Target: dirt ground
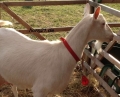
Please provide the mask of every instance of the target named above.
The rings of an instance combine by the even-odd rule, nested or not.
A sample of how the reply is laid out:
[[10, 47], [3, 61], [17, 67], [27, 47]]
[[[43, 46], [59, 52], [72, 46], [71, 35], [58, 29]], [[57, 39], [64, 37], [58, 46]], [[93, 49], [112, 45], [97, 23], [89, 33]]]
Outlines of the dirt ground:
[[[81, 73], [77, 71], [75, 73], [74, 71], [71, 77], [71, 79], [68, 86], [61, 94], [53, 96], [56, 97], [99, 97], [99, 90], [97, 89], [100, 89], [101, 93], [102, 91], [104, 95], [105, 93], [105, 97], [109, 97], [110, 96], [106, 96], [105, 91], [104, 89], [99, 86], [99, 84], [92, 75], [89, 75], [87, 76], [90, 81], [89, 85], [87, 86], [82, 86], [81, 83]], [[11, 92], [11, 87], [7, 85], [3, 85], [5, 86], [0, 87], [0, 97], [14, 97], [12, 91]], [[33, 97], [31, 90], [26, 89], [28, 90], [24, 91], [26, 90], [18, 90], [19, 96], [20, 97]]]

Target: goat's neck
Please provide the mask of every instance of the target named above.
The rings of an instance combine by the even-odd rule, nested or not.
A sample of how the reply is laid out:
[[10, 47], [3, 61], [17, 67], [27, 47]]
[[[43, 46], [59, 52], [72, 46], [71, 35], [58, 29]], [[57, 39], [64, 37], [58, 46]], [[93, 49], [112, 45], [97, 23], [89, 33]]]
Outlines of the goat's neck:
[[80, 58], [82, 53], [85, 46], [89, 40], [89, 37], [91, 26], [92, 28], [91, 23], [88, 23], [83, 20], [79, 23], [78, 24], [78, 25], [73, 28], [66, 38], [67, 41], [71, 47], [78, 56]]

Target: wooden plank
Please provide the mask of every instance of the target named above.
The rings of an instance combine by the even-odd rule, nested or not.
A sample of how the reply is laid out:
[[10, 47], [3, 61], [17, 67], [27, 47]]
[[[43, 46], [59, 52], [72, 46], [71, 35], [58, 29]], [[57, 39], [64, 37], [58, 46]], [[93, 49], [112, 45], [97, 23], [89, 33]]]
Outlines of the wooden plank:
[[53, 28], [45, 28], [39, 29], [41, 28], [37, 29], [39, 28], [34, 28], [34, 30], [23, 29], [19, 29], [17, 30], [24, 34], [30, 34], [33, 30], [33, 32], [44, 33], [58, 32], [69, 31], [74, 27], [55, 27]]
[[96, 72], [97, 71], [94, 71], [85, 61], [84, 64], [83, 64], [85, 68], [87, 68], [88, 71], [92, 74], [93, 74], [93, 75], [100, 83], [110, 94], [112, 97], [119, 97], [117, 93], [103, 80]]
[[[114, 41], [109, 42], [107, 46], [107, 47], [103, 50], [107, 52], [110, 51], [113, 46], [116, 42], [117, 41], [112, 40]], [[101, 59], [100, 57], [99, 59]]]
[[[102, 63], [96, 58], [87, 50], [85, 48], [84, 52], [94, 63], [94, 65], [95, 63], [98, 67], [103, 68], [104, 64]], [[113, 81], [116, 76], [111, 72], [112, 71], [108, 69], [106, 72], [106, 76], [107, 74]]]
[[[111, 50], [111, 49], [116, 42], [114, 39], [113, 41], [109, 42], [105, 49], [103, 50], [107, 52], [110, 50]], [[93, 46], [91, 47], [95, 49], [95, 44], [93, 42], [91, 46]], [[100, 60], [103, 59], [99, 57], [98, 59]]]
[[2, 16], [2, 14], [1, 16], [2, 12], [2, 9], [0, 7], [0, 20]]
[[91, 0], [89, 2], [89, 3], [91, 6], [98, 7], [96, 6], [101, 6], [101, 8], [102, 10], [114, 15], [118, 17], [120, 17], [120, 10], [115, 9], [105, 5], [104, 4], [96, 3]]
[[16, 14], [12, 11], [11, 12], [11, 8], [10, 10], [5, 4], [2, 4], [2, 9], [8, 13], [10, 15], [21, 24], [28, 29], [32, 28], [24, 21]]
[[[109, 42], [107, 46], [104, 50], [104, 51], [108, 52], [113, 46], [116, 42], [117, 41], [112, 40], [114, 41]], [[100, 54], [96, 57], [98, 60], [102, 60], [103, 56]], [[93, 63], [93, 64], [90, 65], [95, 69], [96, 68], [96, 64]], [[95, 45], [93, 44], [92, 43], [92, 48], [94, 48], [95, 50]]]
[[109, 54], [103, 50], [103, 51], [99, 53], [103, 56], [113, 64], [117, 66], [119, 69], [120, 67], [120, 61], [115, 58], [114, 57], [114, 56], [110, 55], [112, 54]]
[[[22, 1], [17, 2], [13, 1], [9, 2], [4, 2], [7, 6], [42, 6], [55, 5], [67, 5], [80, 4], [84, 4], [88, 3], [88, 0], [78, 0], [80, 1], [76, 0], [68, 0], [64, 1], [63, 0], [59, 1], [39, 1], [41, 2], [35, 1], [37, 2], [33, 1], [24, 1], [26, 2]], [[102, 0], [102, 3], [120, 3], [120, 0]], [[1, 5], [2, 3], [2, 2], [0, 3]]]
[[107, 24], [111, 27], [120, 27], [120, 23], [109, 23]]
[[120, 0], [101, 0], [102, 2], [100, 3], [120, 3]]
[[[115, 64], [118, 67], [120, 68], [120, 61], [119, 61], [109, 54], [105, 52], [103, 54], [101, 54], [102, 56], [100, 56], [98, 57], [99, 58], [104, 56], [105, 58], [108, 59], [111, 63]], [[109, 50], [116, 41], [113, 41], [109, 44], [109, 46], [107, 46], [106, 50]], [[113, 76], [112, 73], [110, 74], [110, 72], [108, 73], [106, 72], [107, 75], [109, 75], [109, 77]], [[95, 64], [100, 67], [100, 64], [98, 65], [98, 63], [92, 63]], [[117, 34], [114, 34], [114, 37], [117, 37], [118, 35]], [[119, 37], [120, 40], [120, 37]], [[109, 75], [110, 74], [110, 75]]]
[[[75, 26], [72, 26], [68, 27], [59, 27], [47, 28], [43, 28], [47, 30], [46, 31], [42, 31], [42, 29], [40, 28], [34, 28], [34, 30], [38, 30], [38, 33], [42, 33], [55, 32], [60, 32], [65, 31], [69, 31]], [[19, 29], [17, 30], [24, 34], [29, 34], [31, 32], [29, 30], [25, 29]], [[111, 27], [120, 27], [120, 25], [116, 23], [114, 23], [116, 24], [112, 23], [107, 24]], [[52, 29], [54, 31], [49, 31], [49, 29]]]
[[33, 1], [28, 1], [24, 2], [24, 1], [19, 2], [21, 1], [17, 2], [2, 2], [8, 6], [44, 6], [57, 5], [67, 5], [80, 4], [85, 4], [89, 1], [87, 0], [78, 0], [80, 1], [76, 0], [68, 0], [66, 1], [41, 1], [39, 2], [35, 1], [37, 2]]
[[100, 87], [94, 87], [95, 89], [98, 93], [97, 97], [105, 97], [104, 93], [98, 88]]
[[120, 36], [114, 36], [113, 40], [118, 41], [116, 42], [120, 43]]
[[[31, 29], [33, 28], [29, 25], [18, 16], [12, 11], [4, 4], [2, 4], [2, 9], [4, 10], [15, 19], [21, 24], [29, 30], [30, 29]], [[46, 39], [38, 33], [36, 32], [32, 33], [39, 38], [39, 39], [44, 40]]]

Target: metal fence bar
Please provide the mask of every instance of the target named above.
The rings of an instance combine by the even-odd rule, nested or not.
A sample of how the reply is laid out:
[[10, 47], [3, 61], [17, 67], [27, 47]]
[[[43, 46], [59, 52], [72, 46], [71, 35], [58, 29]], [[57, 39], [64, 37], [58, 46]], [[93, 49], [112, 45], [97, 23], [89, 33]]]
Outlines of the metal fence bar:
[[120, 11], [116, 9], [110, 7], [103, 4], [101, 4], [94, 2], [91, 0], [89, 2], [91, 6], [98, 7], [96, 6], [101, 6], [101, 8], [102, 10], [114, 15], [118, 17], [120, 17]]
[[87, 67], [87, 69], [90, 73], [94, 75], [94, 76], [101, 84], [111, 95], [113, 97], [119, 97], [117, 93], [103, 80], [90, 66], [85, 62], [83, 64], [86, 69]]
[[[4, 2], [7, 6], [44, 6], [57, 5], [67, 5], [80, 4], [85, 4], [89, 1], [87, 0], [81, 0], [77, 1], [75, 0], [72, 0], [68, 1], [44, 1], [36, 2], [32, 1], [28, 1], [24, 2], [24, 1], [19, 2], [21, 1], [17, 2]], [[2, 2], [0, 3], [1, 5], [2, 3]]]

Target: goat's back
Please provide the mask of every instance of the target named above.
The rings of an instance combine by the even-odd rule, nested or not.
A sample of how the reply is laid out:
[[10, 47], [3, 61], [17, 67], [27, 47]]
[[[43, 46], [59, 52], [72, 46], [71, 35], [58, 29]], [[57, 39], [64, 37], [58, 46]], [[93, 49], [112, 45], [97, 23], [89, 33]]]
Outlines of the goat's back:
[[[70, 60], [65, 56], [67, 56], [61, 46], [59, 41], [57, 42], [42, 41], [32, 40], [24, 35], [13, 29], [9, 28], [1, 28], [0, 31], [0, 73], [3, 78], [7, 81], [21, 88], [31, 88], [36, 81], [39, 81], [40, 85], [45, 84], [45, 86], [47, 82], [49, 84], [52, 86], [47, 85], [47, 86], [51, 87], [52, 90], [53, 86], [58, 87], [60, 81], [64, 81], [63, 85], [63, 87], [61, 82], [60, 88], [62, 88], [66, 86], [65, 84], [69, 81], [67, 79], [69, 78], [70, 74], [65, 72], [69, 67], [64, 67], [68, 65], [65, 64], [71, 64], [69, 63], [64, 63], [67, 62], [62, 60]], [[66, 79], [66, 82], [62, 79]], [[65, 51], [66, 53], [66, 48]], [[62, 51], [63, 53], [60, 52]], [[64, 54], [66, 55], [61, 55]]]

